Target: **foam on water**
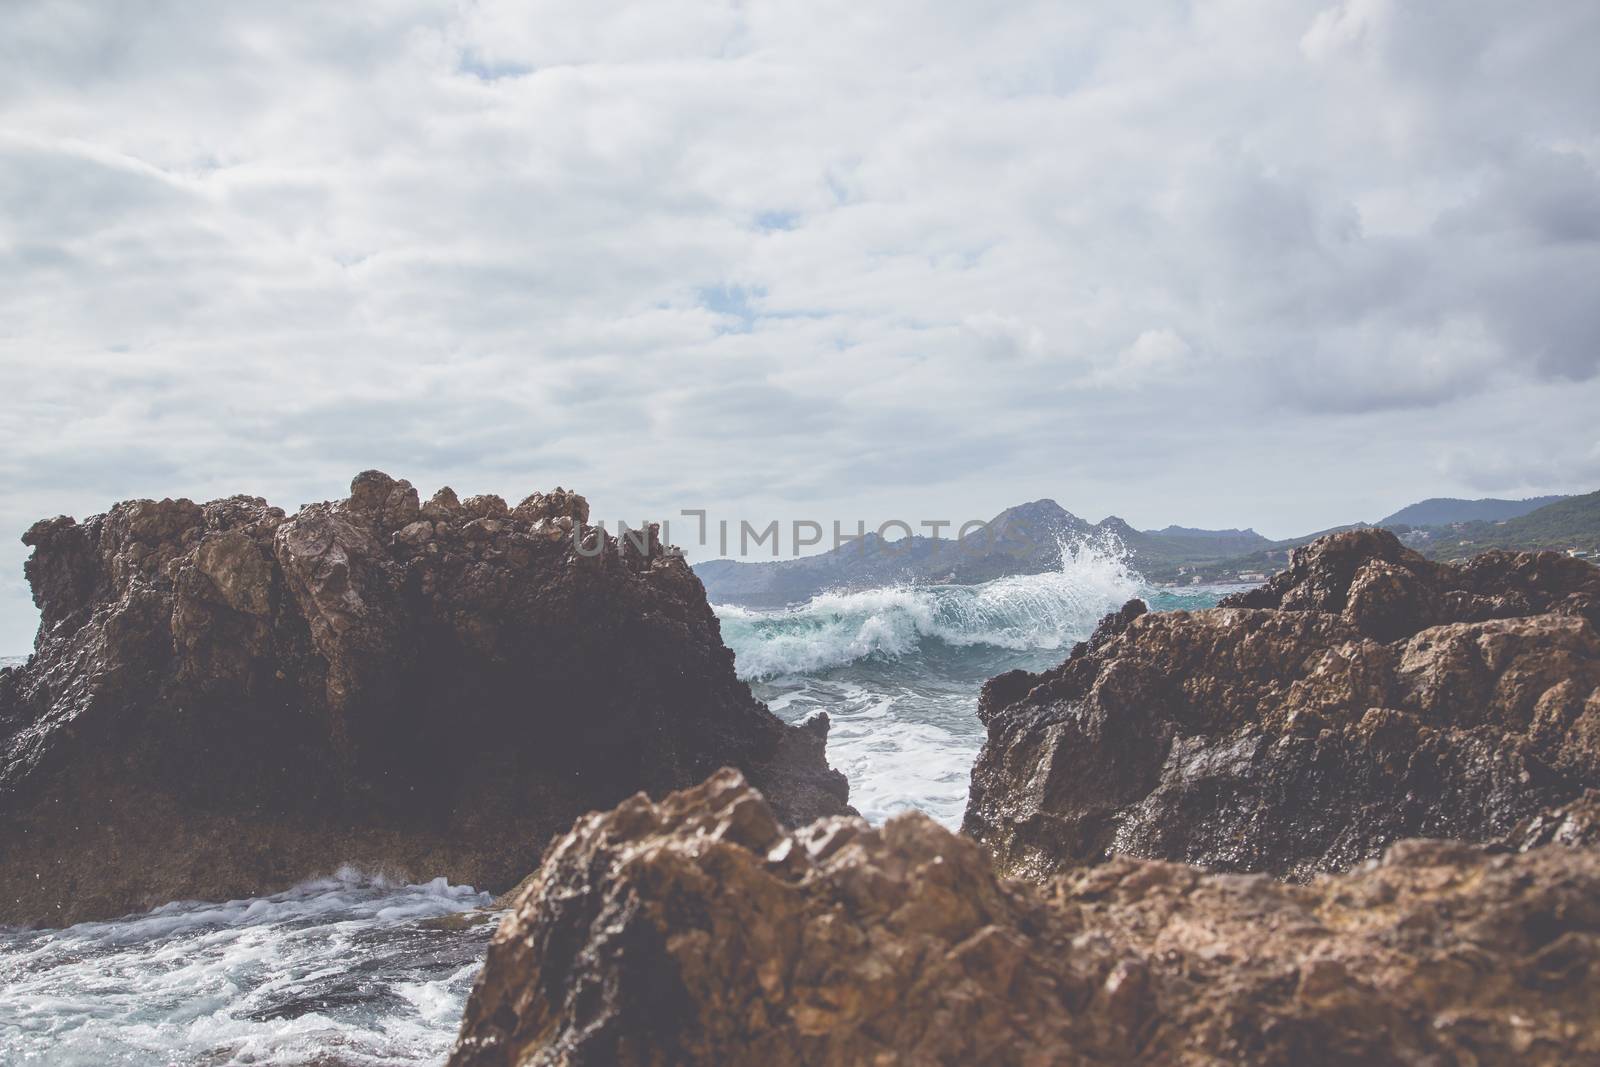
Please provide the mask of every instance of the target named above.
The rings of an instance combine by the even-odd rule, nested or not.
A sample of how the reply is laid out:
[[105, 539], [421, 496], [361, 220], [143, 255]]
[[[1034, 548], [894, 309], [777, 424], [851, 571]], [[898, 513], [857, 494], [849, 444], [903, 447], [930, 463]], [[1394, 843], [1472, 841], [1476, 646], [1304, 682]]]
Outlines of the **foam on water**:
[[492, 929], [492, 922], [455, 930], [433, 928], [425, 920], [489, 905], [491, 897], [441, 880], [399, 887], [347, 870], [273, 896], [218, 904], [176, 903], [139, 916], [48, 931], [0, 930], [0, 1063], [70, 1065], [218, 1064], [436, 1064], [445, 1058]]
[[829, 764], [844, 773], [851, 783], [851, 803], [871, 822], [880, 822], [897, 811], [917, 808], [952, 828], [959, 825], [965, 807], [971, 764], [983, 740], [981, 725], [971, 710], [976, 691], [953, 680], [906, 687], [884, 673], [875, 675], [859, 676], [854, 680], [839, 676], [817, 679], [794, 677], [755, 684], [754, 689], [778, 715], [794, 722], [817, 710], [826, 710], [832, 722], [828, 745]]
[[725, 641], [734, 651], [740, 677], [758, 679], [820, 671], [870, 657], [902, 658], [918, 650], [927, 638], [955, 646], [983, 645], [1016, 651], [1059, 648], [1083, 637], [1098, 619], [1144, 589], [1145, 583], [1129, 564], [1123, 546], [1111, 539], [1096, 539], [1061, 545], [1061, 567], [1054, 572], [1002, 578], [976, 586], [898, 586], [860, 591], [824, 593], [797, 607], [769, 612], [717, 605]]
[[1098, 540], [1063, 545], [1060, 569], [1049, 573], [1003, 578], [976, 586], [906, 586], [823, 594], [802, 605], [773, 612], [718, 606], [725, 641], [735, 651], [737, 671], [775, 712], [791, 722], [823, 710], [831, 717], [828, 760], [851, 780], [851, 802], [872, 822], [909, 808], [922, 810], [946, 825], [958, 827], [965, 808], [971, 768], [985, 736], [976, 714], [976, 697], [985, 679], [1014, 668], [1038, 671], [1059, 663], [1065, 648], [1087, 636], [1101, 617], [1139, 595], [1156, 611], [1213, 606], [1222, 591], [1214, 588], [1157, 589], [1142, 580], [1116, 541]]

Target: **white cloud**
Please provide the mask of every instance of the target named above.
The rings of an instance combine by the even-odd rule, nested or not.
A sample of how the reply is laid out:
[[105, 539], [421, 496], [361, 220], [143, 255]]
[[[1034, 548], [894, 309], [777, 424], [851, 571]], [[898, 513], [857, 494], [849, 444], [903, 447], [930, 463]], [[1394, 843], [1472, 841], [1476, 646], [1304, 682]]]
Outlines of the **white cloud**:
[[1133, 342], [1116, 354], [1111, 363], [1096, 370], [1090, 379], [1097, 384], [1127, 388], [1164, 382], [1169, 383], [1187, 376], [1193, 365], [1193, 350], [1181, 336], [1169, 327], [1141, 331]]
[[[983, 513], [1028, 496], [1166, 521], [1312, 528], [1462, 485], [1579, 489], [1589, 467], [1533, 462], [1566, 447], [1594, 396], [1600, 335], [1589, 279], [1600, 275], [1599, 7], [1583, 2], [1453, 3], [1446, 14], [1380, 1], [970, 5], [913, 4], [374, 2], [253, 6], [65, 1], [11, 4], [0, 44], [0, 361], [9, 395], [0, 415], [1, 652], [32, 624], [18, 588], [19, 532], [40, 513], [91, 511], [128, 494], [264, 492], [287, 503], [333, 494], [360, 467], [509, 494], [564, 481], [618, 511], [689, 506], [844, 514], [891, 506]], [[1511, 395], [1528, 430], [1502, 464], [1423, 460], [1368, 511], [1369, 460], [1482, 446], [1482, 405]]]

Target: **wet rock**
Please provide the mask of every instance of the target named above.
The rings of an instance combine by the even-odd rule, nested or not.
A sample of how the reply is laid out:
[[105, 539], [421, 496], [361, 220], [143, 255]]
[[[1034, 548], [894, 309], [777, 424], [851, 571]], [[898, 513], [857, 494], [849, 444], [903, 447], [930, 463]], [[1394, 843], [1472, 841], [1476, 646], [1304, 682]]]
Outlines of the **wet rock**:
[[1600, 847], [1600, 790], [1588, 790], [1579, 798], [1558, 808], [1542, 812], [1518, 825], [1508, 837], [1508, 844], [1521, 851], [1549, 844], [1576, 846]]
[[1571, 1064], [1600, 1062], [1600, 856], [1591, 850], [1540, 849], [1525, 855], [1495, 855], [1451, 843], [1411, 842], [1361, 870], [1302, 886], [1126, 857], [1035, 885], [999, 879], [974, 844], [913, 813], [878, 826], [835, 817], [791, 833], [736, 773], [727, 772], [654, 805], [642, 796], [578, 821], [518, 893], [491, 944], [484, 970], [468, 1004], [451, 1067], [692, 1065], [1159, 1064]]
[[[1012, 672], [989, 681], [978, 708], [989, 735], [975, 767], [964, 830], [988, 846], [1005, 873], [1034, 877], [1120, 853], [1298, 878], [1351, 867], [1404, 837], [1427, 836], [1494, 842], [1600, 785], [1600, 568], [1553, 553], [1489, 553], [1462, 566], [1437, 565], [1406, 549], [1387, 531], [1359, 530], [1329, 536], [1297, 552], [1284, 574], [1209, 611], [1148, 614], [1136, 603], [1111, 616], [1057, 668], [1037, 674]], [[1582, 837], [1570, 830], [1529, 832], [1538, 840]]]
[[624, 551], [611, 539], [594, 559], [576, 555], [570, 535], [583, 498], [561, 491], [549, 526], [563, 537], [532, 537], [495, 496], [458, 502], [447, 488], [422, 505], [410, 484], [371, 470], [356, 476], [348, 500], [307, 505], [292, 517], [258, 499], [127, 501], [80, 523], [64, 517], [35, 524], [24, 538], [35, 549], [25, 568], [43, 619], [32, 659], [0, 677], [0, 922], [63, 923], [118, 914], [179, 899], [259, 896], [348, 863], [396, 877], [445, 877], [498, 893], [528, 873], [548, 840], [584, 811], [607, 807], [641, 789], [658, 796], [731, 763], [767, 789], [782, 819], [797, 821], [847, 810], [845, 779], [825, 766], [825, 731], [785, 726], [739, 683], [698, 579], [656, 539]]

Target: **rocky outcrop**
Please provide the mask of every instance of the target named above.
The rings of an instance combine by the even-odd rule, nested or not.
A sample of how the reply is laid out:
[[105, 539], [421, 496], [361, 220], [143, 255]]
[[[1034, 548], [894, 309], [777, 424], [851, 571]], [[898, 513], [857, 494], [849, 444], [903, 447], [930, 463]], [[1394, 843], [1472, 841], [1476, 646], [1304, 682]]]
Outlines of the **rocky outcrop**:
[[1012, 672], [989, 681], [979, 704], [989, 737], [975, 766], [964, 830], [987, 846], [1005, 873], [1036, 877], [1118, 853], [1305, 879], [1316, 871], [1346, 869], [1405, 837], [1431, 837], [1524, 844], [1595, 840], [1595, 804], [1582, 796], [1600, 782], [1600, 569], [1556, 553], [1488, 553], [1459, 566], [1430, 563], [1381, 530], [1356, 530], [1329, 536], [1297, 552], [1284, 574], [1209, 611], [1150, 614], [1137, 601], [1111, 617], [1058, 668], [1038, 674]]
[[825, 718], [795, 729], [777, 719], [739, 682], [698, 579], [651, 531], [614, 538], [588, 525], [588, 504], [573, 492], [536, 493], [512, 508], [496, 495], [459, 499], [447, 488], [423, 503], [409, 484], [372, 471], [355, 478], [347, 501], [309, 505], [291, 516], [259, 499], [130, 501], [80, 523], [63, 517], [37, 523], [23, 538], [35, 550], [26, 568], [43, 621], [28, 664], [0, 673], [0, 922], [68, 923], [187, 897], [222, 898], [261, 894], [341, 863], [504, 890], [530, 869], [548, 840], [584, 811], [607, 807], [640, 789], [659, 796], [731, 763], [770, 791], [781, 818], [795, 822], [847, 810], [845, 779], [825, 765]]
[[1549, 848], [1498, 856], [1457, 844], [1411, 841], [1357, 872], [1296, 886], [1256, 876], [1208, 874], [1184, 865], [1124, 858], [1035, 885], [996, 878], [980, 848], [918, 814], [899, 815], [878, 829], [852, 818], [830, 818], [790, 833], [738, 774], [727, 772], [657, 805], [639, 796], [606, 813], [586, 816], [550, 850], [496, 933], [467, 1011], [451, 1067], [722, 1065], [965, 1065], [1600, 1064], [1600, 853]]

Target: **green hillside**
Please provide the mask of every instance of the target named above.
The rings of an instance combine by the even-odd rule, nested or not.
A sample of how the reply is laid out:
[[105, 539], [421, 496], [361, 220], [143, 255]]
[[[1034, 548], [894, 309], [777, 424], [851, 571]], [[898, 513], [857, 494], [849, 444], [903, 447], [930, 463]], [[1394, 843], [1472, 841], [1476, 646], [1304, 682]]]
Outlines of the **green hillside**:
[[1569, 498], [1555, 495], [1517, 500], [1489, 498], [1472, 500], [1456, 498], [1432, 498], [1412, 504], [1379, 521], [1376, 525], [1391, 528], [1400, 526], [1417, 527], [1441, 526], [1474, 521], [1495, 522], [1523, 516], [1548, 505]]
[[1257, 550], [1220, 559], [1190, 557], [1180, 561], [1165, 560], [1162, 567], [1141, 571], [1153, 581], [1185, 583], [1202, 582], [1255, 581], [1260, 576], [1269, 576], [1286, 567], [1292, 550], [1331, 533], [1366, 525], [1354, 524], [1320, 531], [1300, 537], [1268, 542]]
[[1406, 540], [1432, 558], [1441, 559], [1465, 558], [1486, 550], [1498, 548], [1517, 550], [1550, 549], [1600, 555], [1600, 490], [1586, 495], [1566, 498], [1538, 509], [1526, 515], [1497, 522], [1468, 522], [1406, 534]]
[[[1431, 558], [1443, 561], [1464, 559], [1490, 549], [1525, 550], [1552, 550], [1575, 553], [1600, 563], [1600, 491], [1581, 496], [1563, 497], [1528, 513], [1498, 521], [1470, 521], [1428, 526], [1396, 523], [1377, 524], [1392, 529], [1409, 546]], [[1220, 560], [1189, 557], [1185, 559], [1161, 558], [1158, 565], [1144, 572], [1153, 580], [1167, 582], [1254, 581], [1285, 568], [1290, 550], [1336, 530], [1328, 530], [1298, 538], [1274, 542], [1259, 549]]]

